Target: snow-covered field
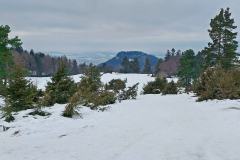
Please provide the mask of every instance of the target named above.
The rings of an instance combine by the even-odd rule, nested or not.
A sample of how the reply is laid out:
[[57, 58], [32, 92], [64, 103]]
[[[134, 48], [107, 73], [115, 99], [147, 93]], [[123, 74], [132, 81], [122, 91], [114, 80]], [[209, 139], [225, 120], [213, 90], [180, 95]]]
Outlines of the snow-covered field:
[[[105, 160], [240, 160], [240, 101], [232, 101], [228, 100], [222, 101], [195, 102], [196, 98], [191, 95], [182, 94], [180, 95], [169, 95], [165, 96], [157, 95], [140, 95], [137, 100], [131, 100], [111, 105], [110, 109], [104, 112], [92, 111], [87, 108], [81, 108], [82, 118], [70, 119], [62, 117], [61, 114], [64, 109], [64, 105], [57, 105], [44, 109], [52, 113], [50, 117], [24, 116], [31, 110], [20, 112], [16, 117], [16, 121], [9, 124], [0, 120], [0, 124], [11, 127], [7, 132], [0, 132], [0, 160]], [[138, 82], [142, 85], [153, 78], [146, 75], [128, 74], [105, 74], [101, 79], [106, 82], [114, 78], [128, 78], [129, 85]], [[33, 81], [37, 81], [39, 88], [44, 88], [47, 78], [34, 78]], [[79, 80], [78, 76], [74, 76], [75, 81]]]

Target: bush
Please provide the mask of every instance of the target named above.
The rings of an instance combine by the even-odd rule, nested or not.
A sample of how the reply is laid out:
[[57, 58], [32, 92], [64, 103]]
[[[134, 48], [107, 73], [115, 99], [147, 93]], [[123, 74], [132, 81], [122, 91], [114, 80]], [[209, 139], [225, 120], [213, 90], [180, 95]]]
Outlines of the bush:
[[158, 77], [154, 80], [156, 81], [150, 82], [148, 82], [147, 85], [146, 84], [143, 88], [143, 94], [158, 94], [162, 93], [162, 92], [166, 86], [167, 84], [167, 80], [164, 78], [160, 78]]
[[126, 79], [124, 80], [118, 79], [114, 79], [112, 80], [107, 84], [105, 86], [106, 90], [112, 90], [116, 93], [118, 93], [120, 91], [124, 90], [126, 88], [126, 84], [127, 80]]
[[99, 71], [96, 66], [92, 66], [85, 70], [85, 71], [83, 76], [77, 87], [77, 92], [70, 98], [70, 102], [66, 107], [63, 113], [64, 118], [65, 117], [71, 117], [75, 114], [79, 114], [75, 111], [75, 108], [79, 105], [87, 106], [91, 108], [91, 109], [95, 109], [100, 105], [105, 105], [115, 103], [116, 99], [115, 97], [115, 93], [105, 90], [101, 81], [101, 75]]
[[175, 83], [173, 82], [175, 81], [171, 81], [169, 84], [168, 82], [162, 93], [165, 95], [168, 94], [177, 94], [178, 92], [177, 84]]
[[239, 69], [235, 69], [227, 70], [220, 68], [209, 68], [203, 73], [202, 73], [198, 80], [194, 82], [194, 91], [199, 98], [199, 101], [211, 99], [220, 99], [218, 100], [227, 99], [239, 99], [240, 97], [240, 71]]
[[116, 98], [115, 93], [107, 91], [102, 91], [98, 93], [97, 93], [94, 99], [93, 100], [93, 106], [91, 106], [92, 109], [96, 109], [97, 106], [104, 106], [110, 104], [114, 104], [116, 102]]
[[84, 75], [78, 85], [77, 90], [74, 95], [70, 98], [70, 103], [66, 106], [64, 111], [63, 114], [64, 117], [71, 117], [75, 114], [79, 114], [78, 113], [75, 109], [78, 105], [81, 105], [89, 107], [92, 109], [97, 109], [99, 105], [100, 106], [104, 106], [110, 104], [114, 104], [118, 98], [119, 101], [129, 99], [136, 99], [137, 94], [138, 84], [133, 85], [135, 86], [129, 87], [126, 91], [126, 80], [124, 81], [117, 79], [112, 80], [107, 84], [104, 86], [101, 81], [101, 76], [99, 70], [95, 67], [90, 67], [85, 71]]
[[127, 87], [129, 88], [127, 90], [123, 90], [120, 94], [119, 92], [118, 99], [121, 103], [122, 100], [135, 99], [136, 99], [137, 95], [138, 87], [139, 83], [136, 84], [131, 87]]

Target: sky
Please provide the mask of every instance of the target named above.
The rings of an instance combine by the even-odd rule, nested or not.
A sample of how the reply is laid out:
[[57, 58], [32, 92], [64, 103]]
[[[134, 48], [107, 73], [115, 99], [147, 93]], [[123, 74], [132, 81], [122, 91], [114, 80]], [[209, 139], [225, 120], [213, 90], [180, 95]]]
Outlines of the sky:
[[237, 25], [240, 27], [240, 12], [239, 8], [240, 4], [240, 0], [144, 0], [20, 0], [0, 0], [0, 25], [9, 25], [12, 30], [11, 36], [19, 35], [23, 42], [23, 48], [28, 50], [33, 49], [36, 51], [48, 52], [55, 51], [69, 53], [83, 53], [106, 52], [116, 52], [126, 50], [138, 50], [150, 53], [162, 53], [169, 49], [174, 48], [183, 50], [191, 48], [197, 51], [206, 46], [209, 39], [207, 31], [209, 27], [210, 20], [219, 12], [220, 8], [230, 7], [232, 13]]

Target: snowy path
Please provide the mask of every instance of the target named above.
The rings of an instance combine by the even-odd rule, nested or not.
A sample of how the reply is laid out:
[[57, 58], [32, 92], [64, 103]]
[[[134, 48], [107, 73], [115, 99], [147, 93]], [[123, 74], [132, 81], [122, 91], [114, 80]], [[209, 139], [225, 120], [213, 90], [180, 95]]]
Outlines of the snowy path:
[[[0, 120], [0, 124], [12, 127], [7, 132], [0, 132], [0, 160], [103, 160], [240, 160], [240, 110], [235, 109], [240, 106], [240, 101], [213, 101], [197, 103], [195, 98], [190, 95], [183, 94], [165, 96], [157, 95], [151, 95], [139, 96], [137, 100], [133, 101], [125, 101], [119, 104], [111, 105], [110, 110], [103, 112], [92, 111], [85, 108], [80, 110], [83, 115], [83, 119], [69, 119], [60, 116], [64, 108], [64, 105], [57, 105], [56, 106], [46, 109], [53, 114], [49, 118], [35, 117], [30, 116], [25, 118], [22, 117], [29, 111], [21, 112], [14, 123], [7, 124]], [[131, 82], [142, 79], [133, 76]]]

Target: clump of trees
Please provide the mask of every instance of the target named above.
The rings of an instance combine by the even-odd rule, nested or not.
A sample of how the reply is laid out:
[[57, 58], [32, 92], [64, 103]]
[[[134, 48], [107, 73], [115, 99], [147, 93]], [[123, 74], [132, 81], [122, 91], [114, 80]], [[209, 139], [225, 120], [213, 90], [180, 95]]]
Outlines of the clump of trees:
[[75, 59], [68, 59], [66, 56], [56, 57], [45, 54], [41, 52], [35, 52], [33, 49], [29, 51], [24, 50], [20, 47], [13, 50], [13, 60], [15, 64], [20, 65], [29, 70], [28, 75], [31, 76], [35, 76], [39, 77], [46, 76], [52, 76], [57, 72], [58, 68], [60, 65], [60, 63], [64, 63], [67, 70], [68, 70], [68, 74], [73, 75], [79, 74], [83, 72], [83, 71], [88, 65], [84, 63], [80, 64], [79, 65]]
[[160, 94], [162, 93], [163, 95], [170, 94], [177, 94], [178, 92], [177, 84], [172, 81], [168, 83], [166, 79], [166, 78], [157, 77], [154, 81], [150, 82], [147, 83], [143, 88], [143, 94]]
[[126, 89], [126, 80], [123, 80], [125, 81], [119, 79], [111, 80], [108, 84], [104, 85], [101, 81], [101, 75], [97, 67], [93, 66], [86, 70], [81, 80], [78, 84], [77, 90], [74, 95], [70, 98], [70, 101], [68, 105], [67, 105], [63, 114], [63, 116], [67, 117], [71, 117], [75, 114], [76, 114], [75, 108], [79, 105], [81, 105], [89, 107], [92, 109], [96, 109], [100, 106], [104, 106], [106, 105], [115, 103], [118, 98], [119, 101], [129, 99], [135, 99], [137, 95], [137, 83], [133, 86]]
[[122, 67], [123, 67], [120, 71], [120, 72], [125, 73], [139, 73], [140, 71], [139, 62], [137, 58], [135, 58], [132, 60], [131, 60], [126, 57], [125, 56], [122, 62]]
[[218, 15], [213, 18], [210, 23], [210, 29], [208, 30], [211, 40], [205, 48], [196, 55], [194, 53], [192, 50], [185, 51], [181, 59], [181, 65], [178, 73], [182, 86], [195, 92], [199, 96], [199, 100], [216, 99], [235, 99], [239, 98], [240, 87], [239, 82], [239, 77], [240, 73], [238, 56], [237, 51], [238, 43], [236, 40], [237, 36], [236, 27], [234, 20], [231, 16], [230, 9], [229, 8], [225, 9], [221, 9]]

